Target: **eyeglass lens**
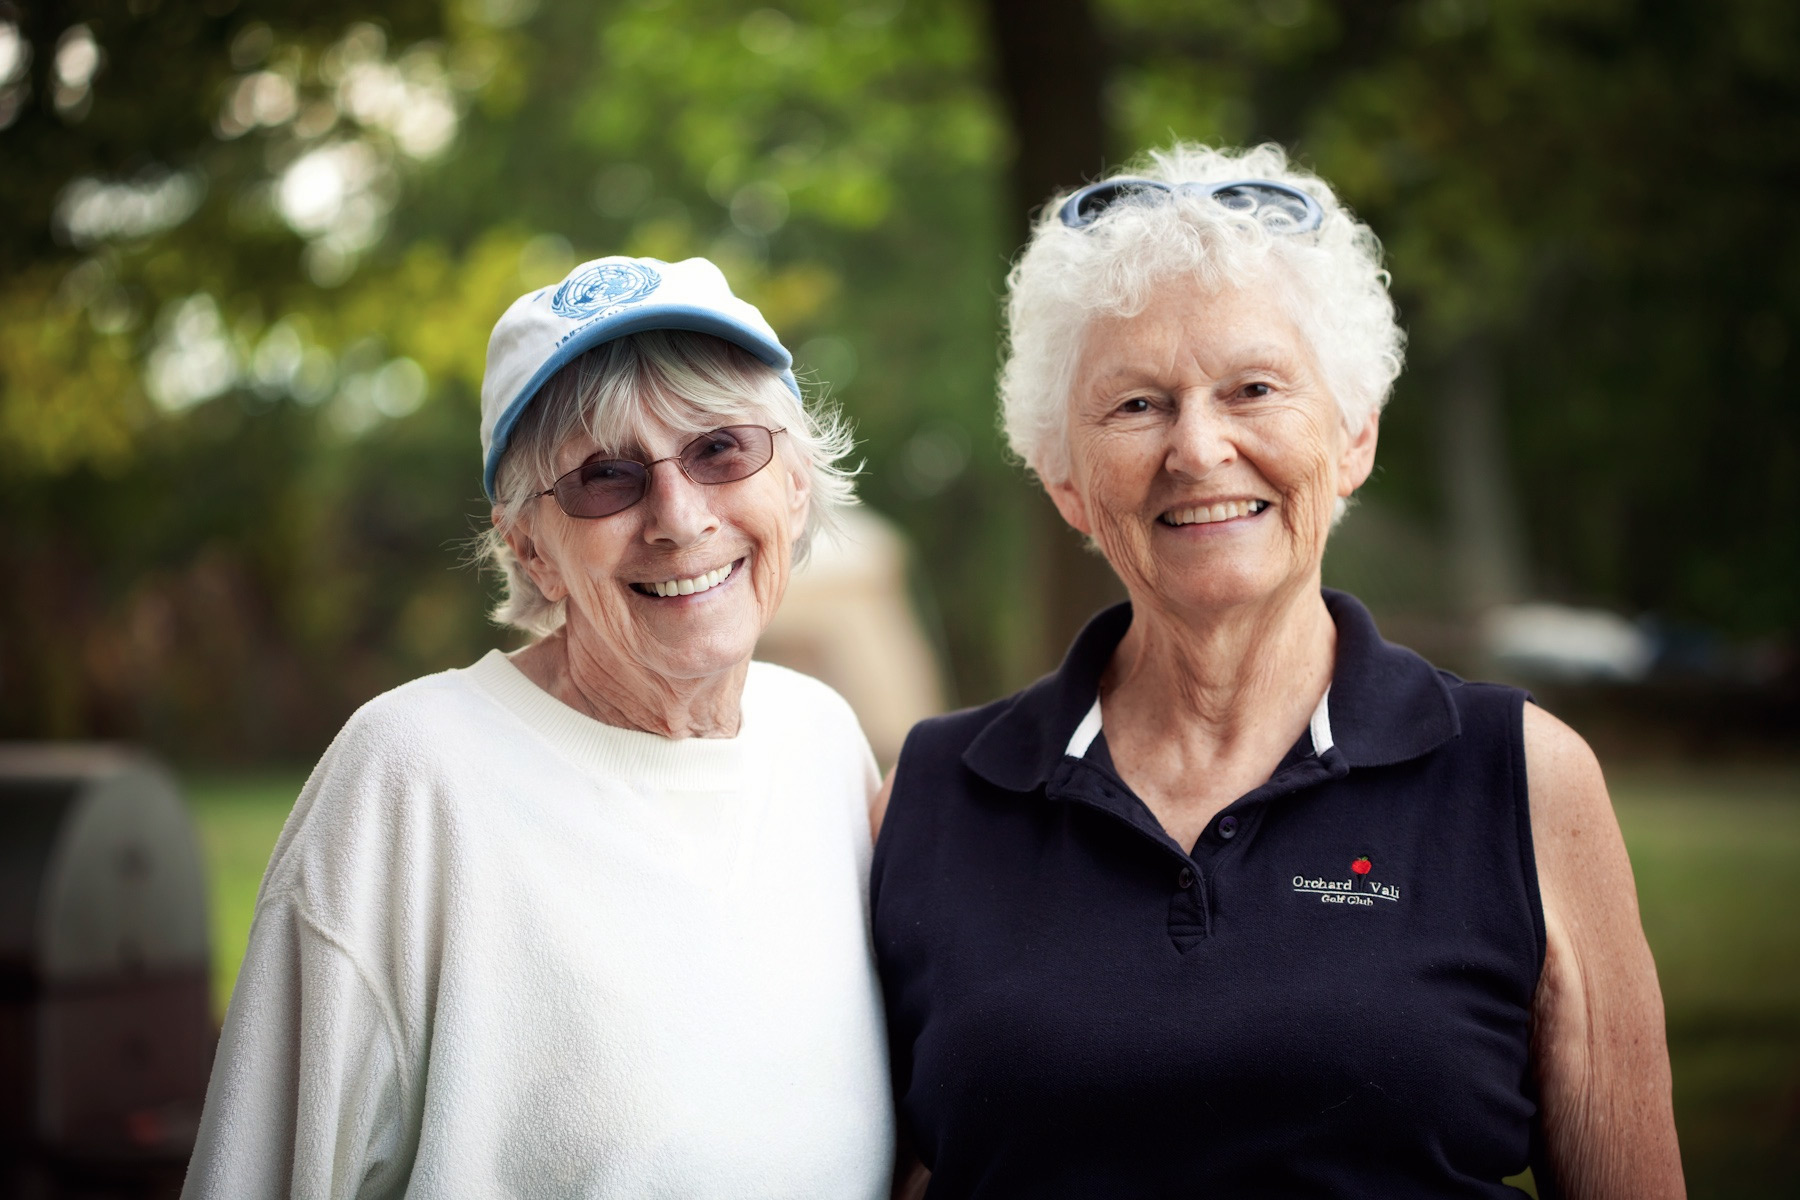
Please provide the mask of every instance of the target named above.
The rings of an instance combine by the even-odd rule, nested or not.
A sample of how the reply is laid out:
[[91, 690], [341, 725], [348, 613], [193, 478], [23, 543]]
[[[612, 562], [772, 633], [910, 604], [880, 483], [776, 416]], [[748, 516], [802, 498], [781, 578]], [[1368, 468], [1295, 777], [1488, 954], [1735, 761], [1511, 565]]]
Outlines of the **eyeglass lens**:
[[[619, 512], [641, 501], [648, 489], [651, 465], [632, 459], [607, 459], [588, 462], [558, 478], [552, 490], [559, 505], [571, 517], [598, 518]], [[743, 480], [763, 469], [772, 460], [774, 432], [758, 425], [729, 426], [711, 431], [685, 445], [675, 459], [682, 472], [696, 484], [717, 485]]]

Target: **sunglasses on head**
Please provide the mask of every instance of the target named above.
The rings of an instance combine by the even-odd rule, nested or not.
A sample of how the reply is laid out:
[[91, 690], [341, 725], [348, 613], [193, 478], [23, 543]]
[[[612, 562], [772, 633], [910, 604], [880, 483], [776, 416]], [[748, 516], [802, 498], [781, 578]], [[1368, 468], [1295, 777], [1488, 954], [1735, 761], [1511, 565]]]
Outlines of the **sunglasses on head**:
[[677, 455], [648, 462], [627, 458], [591, 460], [557, 478], [551, 487], [533, 497], [554, 496], [561, 510], [572, 518], [595, 519], [613, 515], [634, 505], [646, 496], [654, 466], [673, 461], [690, 481], [702, 485], [720, 485], [745, 479], [765, 468], [774, 456], [774, 436], [786, 430], [752, 425], [736, 425], [715, 429], [687, 443]]
[[1273, 232], [1288, 233], [1310, 232], [1319, 228], [1325, 214], [1315, 198], [1300, 189], [1276, 181], [1251, 179], [1217, 183], [1183, 183], [1173, 185], [1159, 181], [1139, 178], [1120, 178], [1088, 186], [1069, 197], [1058, 213], [1064, 225], [1077, 229], [1089, 227], [1111, 206], [1122, 199], [1153, 198], [1158, 195], [1191, 194], [1209, 197], [1227, 209], [1253, 217]]

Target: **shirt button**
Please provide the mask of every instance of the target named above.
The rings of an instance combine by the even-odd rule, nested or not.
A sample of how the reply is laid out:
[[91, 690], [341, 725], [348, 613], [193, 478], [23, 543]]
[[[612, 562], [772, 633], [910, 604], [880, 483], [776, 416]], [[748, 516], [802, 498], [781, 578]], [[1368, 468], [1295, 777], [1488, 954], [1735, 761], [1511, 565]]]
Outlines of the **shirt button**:
[[1218, 823], [1218, 834], [1225, 839], [1230, 839], [1235, 836], [1238, 826], [1238, 821], [1236, 815], [1228, 814], [1221, 817]]
[[1177, 877], [1178, 888], [1184, 891], [1192, 887], [1195, 878], [1193, 870], [1185, 866], [1179, 870]]

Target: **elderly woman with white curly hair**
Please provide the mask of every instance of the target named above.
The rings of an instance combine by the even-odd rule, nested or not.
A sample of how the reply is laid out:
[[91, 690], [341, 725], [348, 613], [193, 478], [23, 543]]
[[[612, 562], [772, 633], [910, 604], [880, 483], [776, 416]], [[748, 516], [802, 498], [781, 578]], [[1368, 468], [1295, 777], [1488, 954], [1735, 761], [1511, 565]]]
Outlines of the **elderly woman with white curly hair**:
[[830, 413], [806, 408], [777, 335], [709, 262], [606, 258], [515, 302], [493, 330], [483, 391], [484, 485], [493, 502], [491, 551], [506, 575], [500, 618], [535, 637], [524, 649], [402, 685], [358, 710], [315, 769], [280, 838], [261, 888], [250, 944], [230, 1006], [185, 1195], [193, 1197], [808, 1197], [824, 1200], [887, 1195], [894, 1146], [891, 1097], [865, 901], [875, 764], [853, 714], [824, 684], [750, 658], [807, 543], [853, 500], [846, 429]]
[[1595, 757], [1578, 736], [1515, 689], [1462, 681], [1383, 639], [1354, 597], [1320, 587], [1327, 532], [1373, 467], [1380, 410], [1400, 369], [1402, 344], [1373, 234], [1274, 146], [1238, 155], [1183, 145], [1050, 205], [1010, 277], [1010, 352], [1001, 377], [1006, 431], [1070, 525], [1089, 537], [1125, 585], [1130, 601], [1093, 617], [1056, 672], [1012, 697], [916, 726], [888, 783], [872, 881], [876, 950], [884, 984], [900, 1119], [930, 1197], [1503, 1197], [1529, 1164], [1543, 1195], [1644, 1199], [1682, 1194], [1658, 982], [1639, 924], [1631, 871]]

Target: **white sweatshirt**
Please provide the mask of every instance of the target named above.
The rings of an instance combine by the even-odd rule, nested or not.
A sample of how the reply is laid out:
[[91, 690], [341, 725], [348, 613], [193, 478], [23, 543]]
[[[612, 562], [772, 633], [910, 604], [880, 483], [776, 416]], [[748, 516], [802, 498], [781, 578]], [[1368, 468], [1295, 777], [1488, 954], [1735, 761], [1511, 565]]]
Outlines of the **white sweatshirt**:
[[274, 850], [223, 1032], [184, 1197], [492, 1197], [849, 1198], [886, 1196], [894, 1134], [880, 996], [870, 954], [866, 898], [870, 845], [866, 801], [878, 781], [869, 748], [849, 707], [824, 684], [766, 663], [750, 667], [737, 738], [673, 740], [599, 724], [557, 701], [495, 651], [470, 668], [419, 679], [373, 700], [352, 717], [312, 774]]

